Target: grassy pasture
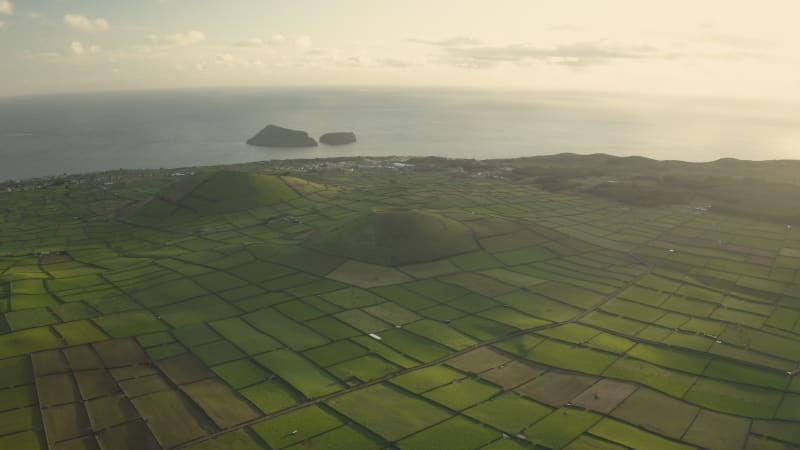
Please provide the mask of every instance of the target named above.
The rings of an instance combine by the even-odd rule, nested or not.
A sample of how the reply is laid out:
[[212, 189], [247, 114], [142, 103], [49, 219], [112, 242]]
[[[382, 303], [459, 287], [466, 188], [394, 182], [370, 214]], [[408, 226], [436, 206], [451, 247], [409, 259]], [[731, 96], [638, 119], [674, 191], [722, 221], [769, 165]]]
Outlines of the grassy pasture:
[[361, 346], [350, 341], [343, 340], [309, 350], [303, 353], [305, 356], [322, 367], [326, 367], [346, 361], [366, 354], [367, 350]]
[[644, 448], [656, 450], [690, 450], [696, 447], [683, 444], [660, 437], [614, 419], [606, 418], [601, 421], [589, 430], [591, 434], [595, 435], [631, 448]]
[[364, 334], [379, 333], [393, 328], [391, 325], [372, 316], [361, 310], [355, 309], [335, 314], [335, 318], [355, 329], [359, 330]]
[[318, 406], [310, 406], [257, 424], [251, 427], [254, 432], [269, 445], [273, 448], [283, 448], [342, 426], [344, 422], [338, 415], [326, 408]]
[[668, 394], [679, 397], [683, 396], [695, 382], [698, 378], [673, 371], [638, 360], [627, 358], [620, 358], [603, 373], [604, 376], [614, 378], [636, 382]]
[[437, 305], [435, 301], [400, 286], [385, 286], [387, 287], [375, 288], [370, 291], [394, 303], [404, 307], [410, 310], [415, 311]]
[[[516, 167], [536, 160], [454, 162], [419, 159], [387, 176], [384, 169], [358, 168], [359, 177], [324, 166], [308, 171], [290, 161], [254, 165], [260, 173], [303, 172], [309, 181], [260, 174], [204, 173], [176, 188], [168, 172], [113, 173], [116, 182], [101, 192], [84, 183], [65, 189], [43, 189], [0, 197], [0, 239], [9, 249], [0, 259], [0, 410], [0, 448], [44, 448], [38, 403], [48, 411], [44, 427], [58, 425], [66, 440], [50, 447], [66, 450], [92, 448], [137, 450], [172, 446], [351, 387], [352, 392], [198, 444], [192, 448], [470, 448], [493, 450], [546, 447], [576, 450], [635, 448], [780, 448], [800, 444], [797, 434], [800, 383], [787, 374], [798, 363], [800, 238], [781, 226], [677, 207], [628, 208], [578, 192], [551, 193], [517, 180]], [[412, 370], [376, 387], [362, 382], [432, 361], [497, 337], [501, 341], [426, 369]], [[575, 324], [571, 320], [619, 288], [621, 293]], [[554, 327], [511, 338], [510, 333], [566, 320]], [[156, 200], [129, 206], [154, 195], [172, 195], [179, 206]], [[490, 176], [496, 168], [502, 177], [471, 177], [471, 163]], [[439, 170], [457, 163], [465, 173], [455, 177]], [[380, 239], [413, 242], [400, 248], [383, 245]]]
[[354, 426], [343, 426], [327, 432], [326, 432], [307, 441], [296, 444], [288, 448], [294, 450], [302, 450], [312, 444], [315, 449], [332, 450], [344, 450], [351, 449], [377, 450], [383, 448], [384, 445], [383, 440], [374, 435]]
[[119, 386], [124, 394], [131, 399], [137, 397], [154, 393], [167, 391], [171, 389], [171, 387], [166, 379], [161, 375], [156, 373], [138, 378], [121, 381], [119, 382]]
[[206, 441], [191, 445], [185, 448], [193, 450], [261, 450], [262, 448], [260, 444], [244, 430], [238, 430], [224, 434]]
[[684, 437], [686, 441], [704, 448], [717, 449], [723, 449], [742, 448], [745, 443], [750, 425], [750, 421], [744, 418], [727, 415], [705, 410], [701, 410]]
[[515, 389], [516, 392], [538, 401], [554, 407], [558, 407], [566, 404], [583, 392], [598, 381], [596, 378], [583, 375], [556, 371], [550, 371], [540, 375], [529, 382]]
[[546, 320], [557, 321], [565, 321], [579, 314], [581, 309], [570, 306], [534, 293], [519, 291], [498, 297], [498, 301], [511, 306], [521, 311]]
[[206, 379], [180, 387], [193, 401], [199, 405], [218, 427], [224, 429], [260, 417], [260, 411], [239, 396], [227, 385], [217, 379]]
[[773, 417], [781, 401], [782, 396], [780, 392], [773, 391], [762, 388], [752, 387], [716, 380], [700, 378], [684, 396], [686, 400], [713, 410], [755, 418], [769, 418]]
[[384, 377], [398, 370], [397, 366], [381, 358], [371, 355], [366, 355], [354, 359], [336, 364], [327, 368], [328, 371], [340, 379], [346, 382], [352, 377], [357, 378], [359, 382], [364, 382]]
[[465, 414], [479, 421], [490, 425], [511, 435], [516, 435], [550, 413], [552, 409], [536, 402], [527, 399], [517, 394], [508, 392], [481, 403], [464, 411]]
[[545, 372], [546, 368], [536, 367], [531, 364], [517, 360], [514, 360], [504, 365], [487, 371], [480, 374], [480, 377], [502, 387], [506, 390], [515, 388], [529, 381]]
[[451, 359], [446, 364], [465, 372], [477, 374], [502, 366], [512, 360], [511, 358], [500, 352], [489, 347], [482, 347]]
[[430, 320], [420, 320], [403, 327], [407, 330], [415, 334], [436, 342], [443, 344], [449, 348], [455, 350], [462, 350], [476, 344], [476, 340], [461, 333], [442, 323]]
[[254, 355], [279, 348], [281, 344], [270, 336], [260, 332], [247, 323], [238, 318], [233, 318], [209, 323], [211, 327], [221, 335], [240, 349], [250, 355]]
[[418, 320], [421, 318], [417, 314], [391, 302], [387, 302], [371, 306], [365, 307], [362, 310], [367, 313], [380, 319], [392, 325], [404, 325]]
[[714, 359], [707, 367], [704, 373], [707, 377], [723, 380], [743, 383], [780, 390], [785, 390], [790, 380], [787, 375], [761, 369], [750, 367], [719, 359]]
[[353, 341], [375, 353], [382, 358], [398, 366], [406, 368], [410, 368], [418, 365], [418, 361], [416, 361], [407, 356], [368, 336], [359, 336], [352, 339]]
[[628, 356], [661, 366], [696, 374], [701, 374], [710, 362], [710, 358], [708, 357], [678, 350], [658, 347], [652, 345], [639, 343], [626, 353]]
[[107, 396], [88, 401], [85, 405], [90, 422], [93, 429], [98, 430], [115, 426], [127, 422], [131, 421], [139, 417], [138, 413], [134, 408], [130, 401], [125, 396]]
[[535, 347], [526, 357], [530, 360], [544, 364], [585, 373], [590, 374], [601, 374], [617, 359], [616, 355], [603, 352], [584, 347], [568, 344], [553, 340], [548, 340]]
[[587, 409], [593, 411], [607, 414], [614, 410], [623, 402], [631, 396], [638, 388], [636, 385], [617, 381], [609, 379], [601, 379], [572, 400], [573, 404]]
[[214, 376], [213, 374], [198, 358], [191, 354], [187, 353], [159, 361], [158, 366], [175, 384], [180, 385], [193, 382]]
[[541, 326], [550, 322], [548, 321], [528, 315], [507, 306], [501, 306], [480, 312], [479, 315], [484, 318], [520, 329], [527, 329]]
[[290, 319], [276, 310], [268, 308], [243, 316], [244, 320], [257, 329], [266, 333], [275, 338], [293, 350], [300, 351], [320, 345], [328, 343], [326, 338], [316, 333], [312, 330]]
[[582, 410], [571, 408], [559, 408], [524, 431], [525, 435], [532, 441], [546, 446], [552, 448], [561, 448], [567, 445], [585, 431], [601, 420], [603, 416], [589, 411]]
[[770, 437], [788, 443], [796, 445], [800, 445], [800, 431], [794, 423], [760, 420], [756, 420], [752, 422], [751, 433], [754, 433], [758, 435]]
[[111, 395], [117, 392], [118, 388], [116, 382], [111, 376], [109, 372], [105, 370], [88, 370], [86, 371], [80, 371], [73, 374], [77, 383], [82, 399], [85, 400]]
[[432, 450], [445, 448], [476, 449], [496, 439], [498, 435], [495, 431], [461, 416], [457, 416], [428, 429], [400, 441], [398, 445], [400, 449], [428, 449]]
[[[37, 376], [61, 373], [64, 372], [69, 371], [69, 365], [64, 353], [59, 350], [49, 350], [31, 354], [28, 366], [32, 365], [33, 371]], [[14, 359], [7, 361], [15, 361]]]
[[319, 397], [342, 389], [342, 385], [335, 378], [300, 355], [289, 350], [277, 350], [257, 356], [256, 361], [267, 369], [279, 376], [309, 398]]
[[461, 410], [485, 401], [501, 391], [497, 386], [475, 378], [469, 378], [462, 380], [455, 380], [450, 383], [439, 387], [429, 391], [424, 394], [425, 397], [454, 410]]
[[429, 367], [413, 371], [399, 376], [392, 379], [390, 383], [400, 386], [409, 391], [416, 393], [422, 393], [444, 385], [449, 384], [454, 381], [463, 379], [467, 376], [463, 373], [445, 366], [439, 365]]
[[425, 362], [429, 362], [445, 356], [450, 353], [450, 350], [434, 341], [423, 338], [401, 329], [393, 329], [381, 333], [382, 343], [394, 349], [419, 361]]
[[266, 379], [267, 375], [266, 371], [248, 359], [242, 359], [235, 361], [219, 365], [212, 368], [215, 373], [230, 386], [238, 390], [256, 384]]
[[[426, 401], [410, 396], [384, 384], [379, 384], [329, 400], [329, 405], [346, 416], [356, 421], [388, 441], [397, 441], [404, 437], [443, 421], [451, 416], [447, 411]], [[393, 405], [390, 409], [386, 405]]]
[[62, 346], [60, 341], [49, 328], [43, 327], [8, 333], [0, 336], [0, 359], [3, 359], [15, 356], [24, 355], [35, 352], [48, 349], [58, 348]]
[[117, 338], [133, 336], [166, 330], [168, 328], [151, 313], [147, 311], [129, 311], [116, 314], [106, 315], [94, 319], [94, 322], [108, 334], [112, 337]]
[[146, 395], [132, 400], [135, 406], [147, 423], [154, 436], [162, 446], [167, 447], [175, 446], [206, 435], [211, 430], [210, 425], [201, 418], [187, 399], [180, 392], [170, 390]]
[[241, 394], [265, 414], [267, 414], [287, 408], [296, 404], [300, 401], [301, 396], [293, 391], [289, 386], [277, 379], [273, 379], [240, 390]]
[[451, 326], [472, 337], [479, 340], [487, 340], [507, 335], [517, 331], [517, 328], [488, 319], [476, 316], [465, 316], [451, 321]]
[[32, 386], [20, 386], [15, 388], [7, 388], [0, 390], [0, 411], [5, 411], [34, 405], [37, 401], [35, 388]]
[[35, 428], [40, 428], [39, 417], [35, 408], [29, 407], [27, 408], [21, 408], [0, 413], [0, 435], [4, 435], [22, 432], [31, 430]]
[[323, 317], [321, 318], [306, 322], [305, 325], [322, 335], [333, 341], [354, 337], [362, 333], [357, 330], [332, 317]]
[[612, 416], [616, 418], [662, 435], [676, 439], [680, 439], [686, 431], [700, 410], [695, 406], [646, 388], [640, 388], [626, 399], [612, 412]]

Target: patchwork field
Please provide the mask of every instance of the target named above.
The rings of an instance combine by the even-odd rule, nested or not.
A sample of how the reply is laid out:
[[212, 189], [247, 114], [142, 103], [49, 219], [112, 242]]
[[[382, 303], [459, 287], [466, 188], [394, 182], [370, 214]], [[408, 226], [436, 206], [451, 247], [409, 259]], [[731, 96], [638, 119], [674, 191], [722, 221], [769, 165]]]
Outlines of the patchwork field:
[[582, 194], [548, 192], [512, 176], [513, 161], [495, 172], [470, 171], [434, 160], [353, 160], [260, 163], [202, 171], [186, 177], [167, 171], [117, 172], [65, 178], [0, 196], [0, 449], [119, 450], [173, 449], [520, 449], [524, 448], [607, 449], [790, 449], [800, 447], [800, 232], [790, 226], [717, 214], [691, 204], [650, 207], [631, 206]]

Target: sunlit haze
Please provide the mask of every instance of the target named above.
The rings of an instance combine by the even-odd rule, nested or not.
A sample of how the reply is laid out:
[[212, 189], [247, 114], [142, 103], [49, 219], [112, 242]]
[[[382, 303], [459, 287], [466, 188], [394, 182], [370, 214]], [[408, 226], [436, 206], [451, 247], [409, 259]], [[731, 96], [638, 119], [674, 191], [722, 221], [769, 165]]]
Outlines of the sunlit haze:
[[658, 2], [636, 0], [566, 1], [499, 0], [495, 1], [414, 0], [392, 1], [358, 0], [237, 0], [225, 2], [206, 0], [0, 0], [0, 96], [65, 92], [229, 86], [453, 86], [522, 89], [555, 89], [758, 98], [800, 98], [800, 28], [796, 27], [800, 7], [795, 0], [739, 1], [706, 0]]

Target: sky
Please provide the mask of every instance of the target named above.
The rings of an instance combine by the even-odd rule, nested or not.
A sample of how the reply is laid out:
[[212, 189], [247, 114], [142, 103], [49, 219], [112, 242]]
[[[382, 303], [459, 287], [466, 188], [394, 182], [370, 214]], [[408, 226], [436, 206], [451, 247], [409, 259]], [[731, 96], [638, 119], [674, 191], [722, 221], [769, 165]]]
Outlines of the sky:
[[592, 91], [769, 99], [800, 99], [800, 1], [789, 0], [381, 0], [0, 0], [0, 96], [99, 91], [244, 86], [445, 86], [469, 88]]

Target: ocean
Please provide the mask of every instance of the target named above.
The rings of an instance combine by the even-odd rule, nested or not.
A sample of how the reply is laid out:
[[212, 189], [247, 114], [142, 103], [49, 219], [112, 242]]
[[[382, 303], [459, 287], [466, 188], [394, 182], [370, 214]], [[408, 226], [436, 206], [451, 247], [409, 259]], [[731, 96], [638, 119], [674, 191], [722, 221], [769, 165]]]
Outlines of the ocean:
[[[236, 89], [222, 89], [105, 93], [0, 98], [0, 180], [117, 169], [159, 168], [236, 163], [273, 159], [314, 158], [341, 156], [438, 156], [460, 158], [509, 158], [569, 152], [584, 154], [642, 155], [650, 158], [705, 161], [726, 157], [745, 159], [800, 159], [800, 106], [791, 103], [561, 92], [504, 92], [433, 89]], [[244, 142], [268, 123], [305, 130], [315, 137], [330, 131], [355, 131], [360, 142], [352, 146], [299, 149], [252, 148]]]

